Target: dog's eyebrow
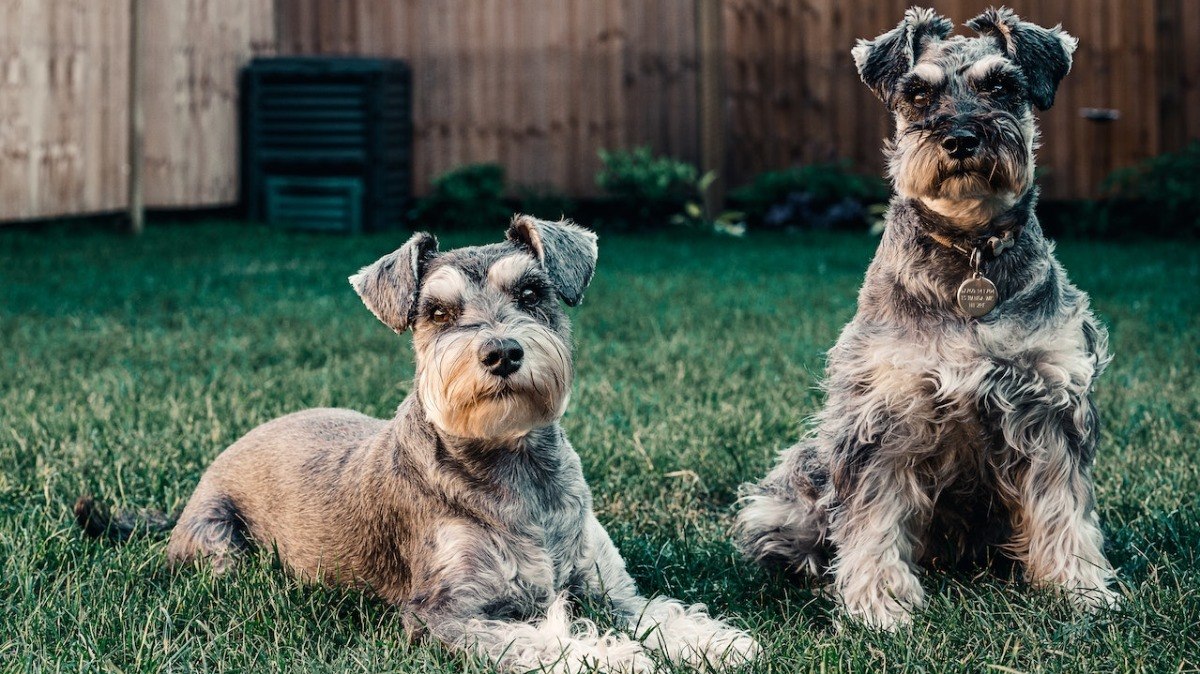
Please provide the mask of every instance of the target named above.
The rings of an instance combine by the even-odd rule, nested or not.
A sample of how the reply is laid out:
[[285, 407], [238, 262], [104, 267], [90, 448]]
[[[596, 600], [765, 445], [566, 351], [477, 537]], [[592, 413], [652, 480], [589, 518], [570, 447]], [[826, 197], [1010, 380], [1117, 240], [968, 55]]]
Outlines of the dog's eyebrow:
[[425, 280], [422, 289], [422, 295], [427, 298], [435, 299], [445, 302], [453, 302], [463, 299], [470, 285], [464, 274], [456, 268], [447, 266], [436, 270]]
[[996, 55], [993, 55], [982, 58], [974, 63], [964, 65], [960, 69], [960, 73], [964, 73], [968, 79], [975, 80], [981, 80], [989, 74], [994, 71], [1011, 69], [1013, 66], [1011, 62], [1002, 56]]
[[933, 86], [941, 85], [945, 79], [945, 73], [943, 69], [931, 63], [919, 63], [911, 72], [914, 76]]
[[534, 260], [526, 255], [510, 255], [499, 260], [488, 268], [487, 277], [488, 283], [498, 289], [504, 290], [512, 287], [524, 278], [534, 268]]

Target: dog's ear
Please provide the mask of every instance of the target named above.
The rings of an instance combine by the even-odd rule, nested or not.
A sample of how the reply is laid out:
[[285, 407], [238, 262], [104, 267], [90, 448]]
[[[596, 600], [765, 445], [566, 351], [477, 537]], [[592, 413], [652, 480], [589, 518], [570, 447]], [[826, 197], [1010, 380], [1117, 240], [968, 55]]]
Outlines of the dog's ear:
[[597, 237], [594, 233], [567, 220], [552, 222], [542, 220], [526, 215], [516, 215], [505, 235], [510, 242], [529, 251], [541, 264], [548, 274], [558, 293], [569, 306], [576, 306], [582, 301], [583, 295], [593, 275], [598, 257]]
[[1079, 40], [1062, 30], [1061, 25], [1048, 29], [1022, 20], [1008, 8], [987, 10], [966, 24], [982, 36], [994, 38], [1003, 51], [1022, 71], [1028, 83], [1031, 101], [1039, 110], [1047, 110], [1052, 106], [1059, 83], [1069, 73], [1072, 63], [1072, 57]]
[[421, 232], [415, 234], [400, 248], [365, 267], [348, 279], [369, 310], [384, 323], [398, 333], [402, 333], [409, 328], [419, 291], [420, 281], [429, 260], [437, 255], [438, 243], [435, 237], [427, 233]]
[[906, 11], [904, 18], [896, 28], [871, 40], [859, 40], [851, 52], [861, 79], [881, 100], [890, 105], [896, 85], [902, 76], [914, 67], [918, 58], [931, 43], [945, 39], [953, 31], [953, 23], [930, 9], [913, 7]]

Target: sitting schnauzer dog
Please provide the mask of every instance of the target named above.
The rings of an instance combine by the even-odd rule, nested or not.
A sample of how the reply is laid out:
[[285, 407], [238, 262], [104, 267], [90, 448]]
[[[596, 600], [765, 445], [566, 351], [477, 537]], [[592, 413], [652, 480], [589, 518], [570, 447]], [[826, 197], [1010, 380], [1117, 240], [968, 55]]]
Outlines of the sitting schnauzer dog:
[[[615, 546], [595, 516], [579, 458], [558, 423], [567, 406], [573, 375], [569, 322], [556, 298], [577, 306], [593, 274], [597, 253], [595, 234], [567, 222], [552, 223], [518, 215], [501, 243], [439, 253], [435, 238], [423, 232], [349, 279], [367, 307], [397, 334], [412, 328], [417, 365], [413, 390], [389, 422], [342, 409], [314, 409], [279, 418], [254, 429], [222, 453], [203, 476], [172, 531], [166, 554], [172, 567], [202, 560], [223, 572], [252, 544], [276, 551], [285, 567], [305, 580], [356, 585], [401, 608], [411, 634], [430, 634], [451, 648], [479, 654], [504, 669], [570, 671], [588, 667], [641, 671], [655, 668], [646, 647], [675, 664], [720, 668], [751, 660], [759, 647], [748, 634], [709, 616], [703, 606], [640, 596]], [[164, 516], [113, 512], [85, 497], [76, 508], [79, 521], [89, 533], [123, 539], [133, 527], [169, 526]], [[598, 630], [593, 623], [568, 618], [567, 598], [590, 597], [607, 603], [617, 621], [646, 643]]]
[[859, 294], [857, 313], [828, 354], [824, 405], [808, 438], [781, 453], [778, 465], [758, 484], [745, 486], [735, 534], [745, 556], [762, 563], [832, 577], [831, 593], [850, 616], [876, 628], [894, 629], [925, 601], [917, 573], [920, 564], [973, 563], [994, 548], [1021, 564], [1029, 582], [1063, 587], [1081, 607], [1109, 606], [1118, 598], [1108, 587], [1115, 574], [1104, 556], [1090, 476], [1100, 428], [1091, 395], [1094, 381], [1109, 362], [1106, 331], [1090, 311], [1088, 297], [1069, 282], [1035, 216], [1034, 153], [1038, 139], [1033, 110], [1050, 108], [1059, 82], [1069, 71], [1076, 40], [1058, 27], [1047, 29], [1022, 21], [1008, 9], [989, 10], [968, 23], [979, 37], [951, 36], [952, 22], [928, 10], [910, 9], [897, 28], [852, 50], [859, 74], [895, 116], [895, 137], [886, 149], [895, 190], [882, 239]]

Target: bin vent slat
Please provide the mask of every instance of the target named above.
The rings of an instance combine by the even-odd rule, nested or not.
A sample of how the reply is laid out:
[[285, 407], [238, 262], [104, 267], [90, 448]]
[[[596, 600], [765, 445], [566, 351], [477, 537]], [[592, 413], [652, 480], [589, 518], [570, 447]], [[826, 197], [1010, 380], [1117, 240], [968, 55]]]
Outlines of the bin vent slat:
[[318, 177], [306, 178], [273, 176], [266, 180], [266, 219], [270, 224], [307, 229], [334, 231], [359, 232], [363, 230], [363, 185], [361, 179], [340, 177]]

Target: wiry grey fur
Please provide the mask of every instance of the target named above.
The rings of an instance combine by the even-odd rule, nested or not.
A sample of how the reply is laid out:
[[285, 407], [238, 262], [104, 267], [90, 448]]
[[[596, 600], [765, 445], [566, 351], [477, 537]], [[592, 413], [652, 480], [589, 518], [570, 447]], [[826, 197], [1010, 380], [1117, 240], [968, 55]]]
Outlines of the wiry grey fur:
[[[640, 596], [618, 552], [596, 518], [579, 459], [559, 425], [573, 378], [569, 323], [555, 296], [577, 305], [591, 278], [597, 257], [596, 235], [568, 222], [551, 223], [520, 215], [511, 223], [506, 242], [439, 253], [435, 238], [423, 233], [350, 278], [367, 307], [394, 331], [413, 329], [417, 363], [415, 390], [387, 422], [346, 409], [314, 409], [282, 417], [256, 428], [222, 453], [205, 473], [171, 534], [167, 557], [173, 566], [201, 560], [227, 571], [250, 544], [276, 550], [285, 567], [304, 579], [357, 585], [402, 608], [412, 634], [428, 633], [451, 647], [483, 655], [503, 669], [569, 671], [594, 666], [616, 671], [649, 670], [655, 666], [645, 647], [680, 665], [723, 668], [753, 659], [759, 647], [748, 634], [709, 616], [703, 606]], [[615, 618], [639, 639], [600, 631], [590, 621], [571, 620], [566, 599], [585, 595], [609, 602]], [[80, 502], [80, 520], [91, 533], [120, 537], [140, 519]], [[499, 376], [480, 357], [494, 340], [509, 340], [525, 350], [518, 369]]]
[[[1057, 83], [1067, 72], [1076, 41], [1058, 28], [1048, 30], [1022, 21], [1009, 10], [990, 10], [969, 23], [981, 33], [980, 38], [950, 37], [951, 22], [929, 10], [911, 9], [896, 29], [853, 49], [860, 75], [895, 114], [896, 132], [887, 152], [895, 190], [883, 237], [860, 292], [857, 313], [828, 355], [825, 388], [828, 398], [809, 438], [782, 452], [777, 466], [758, 484], [746, 486], [735, 533], [747, 557], [794, 571], [831, 576], [834, 594], [849, 616], [886, 630], [907, 622], [925, 600], [917, 575], [921, 563], [971, 561], [996, 548], [1023, 564], [1028, 581], [1062, 586], [1082, 607], [1108, 606], [1116, 601], [1094, 505], [1091, 470], [1100, 432], [1091, 387], [1109, 361], [1106, 330], [1091, 313], [1087, 296], [1070, 283], [1034, 217], [1033, 156], [1037, 135], [1032, 109], [1049, 107]], [[999, 306], [980, 319], [968, 318], [955, 304], [956, 289], [972, 272], [967, 255], [945, 244], [970, 249], [1002, 230], [1016, 233], [1016, 245], [986, 264], [985, 273], [998, 286]], [[981, 141], [976, 154], [955, 159], [941, 141], [950, 134], [969, 132]]]

